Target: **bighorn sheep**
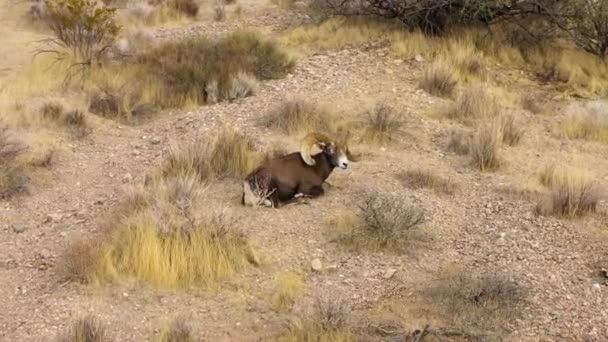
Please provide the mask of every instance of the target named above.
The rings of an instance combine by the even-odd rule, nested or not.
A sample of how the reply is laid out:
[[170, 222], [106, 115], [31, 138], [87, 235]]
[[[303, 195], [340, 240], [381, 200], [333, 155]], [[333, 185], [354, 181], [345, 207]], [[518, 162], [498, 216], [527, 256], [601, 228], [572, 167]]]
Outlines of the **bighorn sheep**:
[[302, 141], [300, 151], [271, 160], [258, 167], [247, 176], [243, 184], [242, 204], [256, 206], [277, 207], [281, 204], [302, 197], [317, 197], [324, 193], [322, 185], [332, 172], [335, 167], [346, 169], [351, 161], [356, 161], [355, 157], [351, 154], [348, 148], [348, 135], [346, 134], [340, 139], [331, 139], [327, 135], [315, 132], [306, 135]]

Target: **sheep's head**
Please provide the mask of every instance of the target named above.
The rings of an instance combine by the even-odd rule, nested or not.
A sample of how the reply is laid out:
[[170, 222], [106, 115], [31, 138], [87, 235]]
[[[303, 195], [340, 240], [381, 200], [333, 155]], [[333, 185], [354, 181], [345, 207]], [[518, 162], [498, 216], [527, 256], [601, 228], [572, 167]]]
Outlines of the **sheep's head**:
[[331, 139], [326, 135], [319, 133], [309, 133], [303, 140], [300, 153], [306, 164], [311, 165], [315, 165], [315, 161], [312, 157], [323, 152], [328, 156], [333, 166], [346, 169], [351, 161], [355, 161], [359, 160], [356, 156], [352, 155], [348, 147], [348, 141], [351, 135], [347, 132], [339, 131], [336, 139]]

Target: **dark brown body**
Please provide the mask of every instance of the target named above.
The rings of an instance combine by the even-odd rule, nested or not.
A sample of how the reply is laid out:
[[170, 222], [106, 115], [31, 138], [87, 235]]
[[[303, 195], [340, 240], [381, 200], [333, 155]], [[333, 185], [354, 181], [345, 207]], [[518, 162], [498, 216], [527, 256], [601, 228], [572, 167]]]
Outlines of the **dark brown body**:
[[[314, 156], [315, 165], [311, 166], [305, 163], [301, 157], [300, 153], [296, 152], [270, 161], [259, 167], [248, 175], [245, 180], [253, 189], [258, 190], [262, 189], [266, 190], [267, 197], [272, 203], [273, 207], [277, 207], [282, 202], [286, 202], [292, 200], [296, 194], [300, 194], [310, 197], [316, 197], [322, 195], [324, 191], [322, 185], [332, 172], [335, 167], [331, 156], [326, 153], [321, 153]], [[242, 202], [245, 204], [245, 195], [243, 194]]]

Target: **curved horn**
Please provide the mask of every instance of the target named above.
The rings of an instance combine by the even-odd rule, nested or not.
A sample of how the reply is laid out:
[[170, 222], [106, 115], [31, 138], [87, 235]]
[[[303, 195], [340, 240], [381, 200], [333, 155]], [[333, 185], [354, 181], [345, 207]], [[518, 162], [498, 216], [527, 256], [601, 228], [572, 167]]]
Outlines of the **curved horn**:
[[[326, 144], [330, 143], [331, 141], [326, 135], [319, 133], [313, 132], [305, 136], [302, 140], [300, 150], [300, 154], [304, 162], [308, 165], [312, 166], [316, 164], [315, 160], [311, 157], [321, 152], [323, 148]], [[314, 147], [316, 147], [321, 151], [313, 152]]]

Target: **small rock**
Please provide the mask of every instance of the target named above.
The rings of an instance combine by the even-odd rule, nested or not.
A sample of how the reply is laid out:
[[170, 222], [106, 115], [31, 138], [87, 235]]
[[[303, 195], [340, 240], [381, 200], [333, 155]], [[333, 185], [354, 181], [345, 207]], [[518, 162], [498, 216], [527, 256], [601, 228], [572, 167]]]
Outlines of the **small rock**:
[[49, 214], [46, 218], [44, 222], [46, 223], [59, 222], [63, 219], [63, 215], [61, 214]]
[[316, 258], [312, 260], [311, 265], [312, 270], [318, 272], [322, 270], [322, 264], [320, 259], [318, 258]]
[[416, 62], [419, 62], [420, 63], [425, 61], [424, 57], [422, 55], [418, 54], [414, 57], [414, 58]]
[[396, 269], [392, 269], [393, 268], [386, 270], [386, 271], [383, 275], [384, 280], [385, 279], [389, 279], [393, 277], [396, 272]]
[[24, 225], [20, 224], [13, 224], [12, 227], [13, 231], [18, 234], [23, 233], [25, 230], [26, 229]]
[[392, 75], [393, 73], [393, 71], [391, 69], [387, 68], [386, 67], [385, 72], [387, 75]]
[[152, 137], [150, 141], [151, 144], [156, 145], [160, 144], [161, 142], [161, 138], [159, 137]]
[[131, 174], [129, 173], [128, 173], [123, 176], [122, 181], [124, 183], [128, 183], [132, 182], [133, 178]]
[[397, 59], [393, 61], [393, 64], [397, 65], [401, 65], [403, 62], [403, 60], [399, 59]]
[[599, 283], [595, 283], [594, 285], [593, 283], [593, 289], [597, 290], [601, 290], [601, 285]]

